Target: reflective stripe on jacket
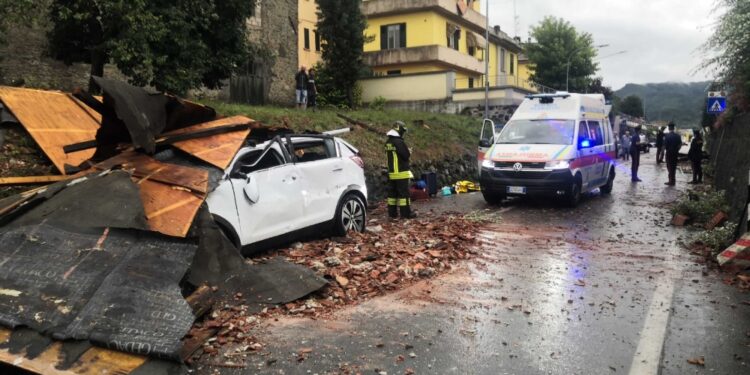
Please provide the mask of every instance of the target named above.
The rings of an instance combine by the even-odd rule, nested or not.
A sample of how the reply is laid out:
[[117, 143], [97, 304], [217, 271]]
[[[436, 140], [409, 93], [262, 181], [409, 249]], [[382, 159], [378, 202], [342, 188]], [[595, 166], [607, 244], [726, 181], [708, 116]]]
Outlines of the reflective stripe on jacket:
[[409, 163], [410, 155], [409, 151], [404, 141], [401, 137], [390, 134], [385, 146], [388, 163], [388, 171], [389, 179], [393, 180], [413, 178]]

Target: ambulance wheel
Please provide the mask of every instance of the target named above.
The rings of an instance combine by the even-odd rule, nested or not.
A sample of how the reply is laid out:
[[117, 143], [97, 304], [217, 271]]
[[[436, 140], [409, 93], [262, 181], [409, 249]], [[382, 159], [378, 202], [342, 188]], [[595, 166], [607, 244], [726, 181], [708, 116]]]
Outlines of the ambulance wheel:
[[609, 176], [606, 184], [600, 188], [601, 193], [604, 194], [609, 194], [612, 192], [614, 183], [615, 176], [615, 172], [612, 168], [612, 170], [610, 170]]
[[506, 198], [503, 194], [493, 193], [482, 190], [482, 194], [487, 204], [491, 205], [495, 205], [499, 204]]
[[566, 206], [573, 208], [577, 206], [581, 199], [581, 181], [578, 177], [577, 180], [570, 188], [567, 195]]

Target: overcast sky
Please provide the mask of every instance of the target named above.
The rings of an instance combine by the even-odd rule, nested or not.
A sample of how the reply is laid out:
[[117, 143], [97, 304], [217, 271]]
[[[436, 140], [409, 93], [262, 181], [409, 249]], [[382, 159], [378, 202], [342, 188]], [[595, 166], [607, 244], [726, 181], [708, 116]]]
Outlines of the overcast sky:
[[[561, 17], [570, 22], [577, 30], [592, 33], [596, 44], [609, 44], [609, 46], [600, 50], [600, 70], [598, 74], [604, 77], [604, 83], [616, 90], [628, 83], [683, 82], [702, 81], [711, 78], [709, 73], [702, 71], [694, 72], [702, 59], [699, 47], [711, 35], [717, 15], [713, 12], [714, 0], [515, 0], [518, 18], [518, 34], [524, 41], [528, 38], [530, 26], [535, 25], [547, 15]], [[513, 36], [515, 32], [514, 19], [514, 0], [489, 0], [490, 25], [499, 24], [504, 31]], [[624, 50], [625, 54], [606, 57]]]

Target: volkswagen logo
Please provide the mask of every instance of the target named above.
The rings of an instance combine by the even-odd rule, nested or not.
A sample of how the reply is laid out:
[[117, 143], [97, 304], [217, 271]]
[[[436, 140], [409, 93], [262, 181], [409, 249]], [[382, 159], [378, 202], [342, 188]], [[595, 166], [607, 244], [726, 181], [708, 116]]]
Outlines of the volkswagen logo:
[[516, 171], [521, 171], [523, 167], [524, 166], [520, 163], [516, 163], [513, 165], [513, 169]]

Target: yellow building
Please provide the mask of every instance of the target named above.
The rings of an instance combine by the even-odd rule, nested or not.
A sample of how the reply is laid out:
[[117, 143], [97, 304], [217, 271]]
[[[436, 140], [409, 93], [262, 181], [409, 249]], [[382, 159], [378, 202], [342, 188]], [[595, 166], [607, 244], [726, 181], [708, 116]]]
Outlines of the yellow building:
[[299, 65], [309, 68], [320, 62], [322, 58], [321, 53], [321, 40], [317, 30], [317, 24], [318, 18], [317, 16], [318, 8], [316, 0], [298, 0], [298, 51]]
[[[486, 45], [485, 33], [486, 17], [480, 13], [482, 5], [479, 0], [364, 0], [362, 6], [363, 12], [368, 20], [367, 36], [373, 36], [372, 40], [364, 46], [366, 64], [372, 69], [373, 77], [361, 80], [365, 103], [381, 96], [390, 102], [430, 101], [461, 102], [471, 105], [484, 98], [484, 82], [491, 87], [491, 99], [497, 104], [517, 104], [527, 94], [535, 91], [535, 87], [520, 75], [518, 58], [522, 50], [519, 42], [511, 38], [496, 26], [490, 29], [489, 52], [485, 51]], [[485, 77], [485, 58], [489, 58], [489, 75]]]

